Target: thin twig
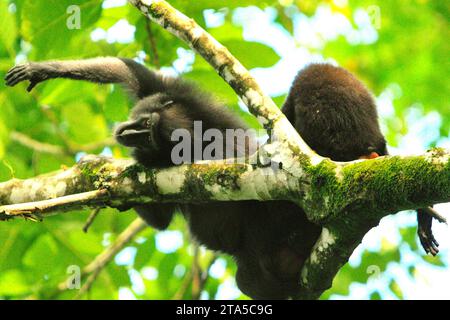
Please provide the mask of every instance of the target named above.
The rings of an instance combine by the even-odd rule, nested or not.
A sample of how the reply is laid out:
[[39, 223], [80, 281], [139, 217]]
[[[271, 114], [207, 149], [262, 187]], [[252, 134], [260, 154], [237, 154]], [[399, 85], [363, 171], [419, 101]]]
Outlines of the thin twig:
[[75, 296], [71, 299], [74, 300], [79, 300], [85, 293], [89, 292], [93, 284], [102, 270], [101, 268], [94, 270], [88, 277], [86, 281]]
[[192, 236], [189, 232], [190, 242], [192, 243], [193, 249], [193, 260], [191, 268], [189, 269], [185, 275], [181, 284], [176, 292], [171, 299], [172, 300], [181, 300], [184, 296], [193, 280], [195, 270], [194, 265], [196, 262], [196, 257], [198, 257], [199, 249], [198, 251], [199, 245], [199, 243], [193, 239], [192, 240]]
[[202, 273], [201, 268], [199, 264], [200, 252], [198, 243], [194, 243], [194, 253], [192, 265], [191, 270], [192, 268], [192, 281], [191, 292], [192, 298], [193, 300], [197, 300], [200, 295], [201, 289], [201, 279]]
[[[81, 277], [88, 276], [85, 283], [77, 294], [74, 299], [78, 299], [90, 290], [90, 289], [100, 273], [115, 256], [119, 252], [140, 232], [146, 228], [147, 226], [143, 220], [139, 218], [137, 218], [122, 232], [112, 244], [101, 253], [91, 262], [82, 269]], [[58, 285], [58, 291], [60, 292], [68, 289], [66, 280]]]
[[148, 36], [150, 44], [151, 51], [153, 55], [153, 62], [154, 66], [158, 69], [160, 69], [160, 65], [159, 56], [156, 44], [155, 38], [153, 32], [151, 28], [151, 21], [147, 19], [145, 19], [146, 23], [146, 29]]
[[214, 253], [206, 268], [205, 269], [201, 274], [199, 286], [197, 295], [193, 295], [192, 299], [198, 300], [199, 298], [200, 300], [200, 296], [206, 285], [207, 281], [209, 278], [209, 273], [212, 266], [215, 262], [219, 256], [217, 253]]
[[111, 137], [109, 137], [101, 141], [91, 143], [84, 145], [72, 142], [69, 136], [60, 128], [58, 120], [56, 114], [52, 110], [50, 106], [46, 105], [42, 105], [41, 109], [44, 114], [50, 121], [52, 123], [56, 133], [64, 144], [61, 148], [66, 155], [72, 156], [80, 152], [91, 152], [98, 149], [105, 147], [110, 146], [115, 144], [115, 140]]
[[145, 229], [147, 226], [143, 220], [139, 218], [137, 218], [117, 237], [116, 241], [103, 252], [99, 255], [89, 264], [83, 269], [84, 273], [90, 273], [97, 269], [101, 269], [114, 258], [114, 257], [134, 236], [138, 233]]
[[5, 220], [17, 216], [21, 216], [33, 220], [40, 220], [40, 214], [50, 212], [61, 210], [68, 206], [72, 208], [74, 204], [80, 207], [87, 203], [91, 203], [93, 199], [99, 204], [108, 193], [108, 191], [104, 189], [89, 191], [72, 195], [62, 196], [57, 198], [39, 201], [14, 204], [0, 206], [0, 220]]
[[193, 275], [193, 271], [192, 268], [188, 270], [188, 271], [183, 279], [183, 280], [177, 291], [173, 296], [171, 299], [172, 300], [181, 300], [188, 289], [190, 284], [191, 284]]
[[88, 144], [82, 145], [74, 143], [72, 143], [74, 149], [77, 152], [83, 151], [88, 153], [96, 150], [102, 148], [111, 146], [116, 144], [116, 142], [114, 138], [110, 137], [103, 140], [97, 142], [93, 142]]
[[56, 155], [60, 156], [66, 154], [66, 150], [60, 146], [41, 142], [34, 139], [22, 133], [16, 131], [12, 131], [10, 135], [11, 140], [12, 140], [35, 151], [45, 153]]
[[195, 244], [194, 251], [194, 255], [193, 259], [192, 266], [186, 274], [177, 292], [173, 295], [172, 300], [181, 300], [189, 288], [192, 283], [191, 290], [192, 294], [191, 299], [194, 300], [199, 300], [201, 293], [204, 289], [206, 284], [209, 277], [209, 272], [212, 266], [219, 256], [218, 254], [214, 253], [206, 268], [202, 271], [198, 264], [199, 254], [199, 248], [198, 244]]
[[66, 153], [71, 155], [75, 153], [73, 151], [71, 148], [71, 144], [70, 139], [64, 131], [60, 128], [59, 123], [59, 122], [56, 115], [52, 110], [50, 106], [46, 105], [40, 105], [40, 108], [44, 115], [49, 119], [52, 124], [54, 128], [56, 133], [64, 144], [64, 148]]
[[[70, 141], [70, 146], [60, 146], [47, 143], [41, 142], [30, 137], [22, 133], [16, 131], [12, 131], [10, 136], [12, 140], [21, 144], [37, 152], [46, 153], [58, 156], [66, 155], [69, 156], [73, 156], [80, 152], [84, 152], [88, 153], [96, 150], [102, 148], [114, 145], [117, 142], [111, 137], [104, 139], [104, 140], [83, 145], [71, 142]], [[64, 142], [68, 144], [68, 141]]]
[[83, 230], [86, 234], [87, 233], [89, 228], [92, 224], [99, 213], [100, 212], [100, 208], [95, 208], [90, 214], [84, 226], [83, 225]]

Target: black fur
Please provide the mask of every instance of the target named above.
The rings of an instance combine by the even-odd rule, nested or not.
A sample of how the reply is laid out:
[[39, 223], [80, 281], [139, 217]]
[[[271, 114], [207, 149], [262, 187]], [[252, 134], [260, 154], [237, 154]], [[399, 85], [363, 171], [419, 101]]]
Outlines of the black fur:
[[350, 73], [344, 69], [327, 64], [311, 64], [300, 72], [294, 80], [287, 99], [282, 110], [309, 146], [319, 154], [337, 161], [351, 161], [375, 151], [380, 155], [387, 155], [385, 139], [379, 128], [375, 103], [371, 95], [361, 82]]
[[[169, 225], [175, 211], [179, 208], [187, 220], [192, 233], [197, 240], [211, 249], [228, 253], [235, 258], [238, 269], [236, 276], [238, 287], [250, 297], [260, 299], [284, 299], [295, 296], [298, 292], [301, 267], [318, 237], [321, 229], [307, 220], [302, 209], [292, 203], [284, 201], [260, 202], [254, 201], [183, 204], [144, 204], [134, 209], [149, 224], [158, 229], [164, 229]], [[226, 108], [191, 84], [177, 78], [164, 77], [129, 59], [107, 58], [98, 58], [89, 60], [30, 63], [12, 68], [6, 76], [7, 85], [14, 85], [21, 81], [30, 80], [29, 91], [38, 83], [47, 79], [59, 77], [85, 80], [102, 83], [122, 83], [139, 99], [130, 116], [130, 120], [119, 125], [115, 132], [118, 142], [132, 148], [132, 155], [139, 162], [148, 167], [164, 167], [172, 165], [170, 154], [175, 142], [170, 141], [172, 130], [183, 127], [192, 133], [194, 120], [202, 121], [203, 129], [216, 128], [220, 130], [241, 128], [247, 129], [246, 125]], [[373, 152], [382, 155], [386, 154], [386, 143], [379, 129], [374, 101], [367, 89], [346, 70], [326, 64], [312, 64], [298, 74], [283, 107], [283, 111], [309, 145], [320, 154], [339, 161], [353, 160]], [[224, 139], [223, 143], [237, 149], [236, 142]], [[192, 154], [191, 161], [199, 160]]]

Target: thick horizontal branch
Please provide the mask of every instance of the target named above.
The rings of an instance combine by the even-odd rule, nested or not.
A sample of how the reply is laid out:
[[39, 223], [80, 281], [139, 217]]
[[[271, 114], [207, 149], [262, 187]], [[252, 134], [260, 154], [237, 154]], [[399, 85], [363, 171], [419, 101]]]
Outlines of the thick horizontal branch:
[[261, 167], [249, 164], [228, 163], [224, 161], [204, 162], [161, 169], [148, 169], [130, 160], [116, 160], [104, 157], [86, 156], [74, 167], [25, 180], [14, 179], [0, 184], [0, 218], [43, 216], [57, 210], [64, 211], [87, 207], [109, 206], [120, 208], [130, 207], [137, 203], [160, 202], [195, 203], [213, 201], [268, 200], [289, 200], [298, 203], [305, 211], [311, 221], [324, 225], [345, 221], [360, 210], [359, 221], [376, 220], [387, 214], [402, 210], [428, 206], [437, 203], [450, 201], [450, 174], [449, 153], [441, 149], [436, 149], [422, 156], [400, 157], [390, 157], [346, 163], [336, 163], [326, 159], [315, 165], [308, 158], [298, 157], [294, 163], [291, 158], [279, 159], [281, 168]]
[[385, 215], [406, 209], [412, 209], [450, 201], [450, 153], [441, 149], [435, 149], [422, 156], [406, 157], [389, 157], [346, 163], [336, 163], [326, 159], [316, 165], [304, 156], [281, 158], [277, 160], [280, 167], [260, 167], [248, 164], [231, 164], [224, 162], [205, 162], [162, 169], [146, 168], [129, 160], [118, 160], [95, 156], [86, 156], [74, 167], [25, 180], [14, 179], [0, 184], [0, 221], [18, 217], [41, 219], [57, 210], [64, 211], [81, 208], [110, 206], [120, 208], [128, 208], [138, 203], [159, 202], [197, 203], [211, 201], [268, 200], [288, 200], [298, 203], [304, 210], [310, 220], [323, 226], [322, 234], [303, 267], [301, 282], [303, 289], [299, 298], [317, 298], [325, 290], [329, 288], [336, 273], [347, 260], [366, 232]]
[[122, 208], [130, 207], [137, 203], [160, 202], [180, 202], [230, 201], [251, 199], [264, 200], [270, 200], [275, 198], [275, 193], [282, 192], [289, 175], [285, 170], [274, 171], [270, 168], [256, 168], [249, 164], [231, 164], [224, 161], [199, 163], [190, 165], [185, 165], [163, 169], [148, 169], [130, 160], [116, 160], [111, 158], [96, 156], [86, 156], [78, 164], [73, 167], [25, 180], [14, 179], [0, 184], [0, 200], [3, 205], [0, 209], [0, 220], [17, 216], [29, 217], [33, 215], [43, 217], [51, 212], [56, 210], [65, 211], [86, 207], [108, 206]]
[[231, 164], [224, 162], [206, 162], [163, 169], [153, 169], [145, 168], [129, 160], [115, 160], [108, 158], [89, 156], [72, 168], [25, 180], [12, 180], [0, 184], [0, 219], [6, 220], [16, 217], [41, 218], [57, 210], [63, 211], [87, 207], [111, 206], [122, 209], [131, 207], [138, 203], [161, 202], [196, 203], [212, 201], [268, 200], [287, 200], [295, 202], [303, 208], [310, 220], [323, 226], [323, 231], [302, 271], [301, 284], [303, 288], [300, 298], [316, 298], [326, 289], [330, 287], [333, 277], [346, 261], [365, 233], [385, 215], [401, 210], [428, 206], [437, 203], [450, 201], [450, 153], [441, 149], [436, 149], [422, 156], [408, 157], [389, 157], [349, 163], [336, 163], [315, 154], [304, 142], [286, 118], [268, 97], [264, 95], [255, 81], [244, 67], [220, 44], [193, 21], [176, 10], [164, 1], [154, 0], [128, 0], [148, 17], [187, 43], [207, 60], [233, 88], [252, 112], [276, 139], [261, 148], [256, 156], [276, 162], [278, 167], [263, 167], [250, 164]]
[[[373, 227], [377, 225], [382, 217], [389, 213], [394, 213], [401, 210], [415, 209], [450, 200], [450, 155], [448, 150], [435, 149], [420, 157], [402, 157], [380, 158], [373, 161], [365, 161], [340, 167], [338, 173], [341, 169], [340, 188], [345, 192], [336, 194], [338, 198], [343, 199], [347, 197], [351, 201], [342, 203], [339, 199], [334, 198], [332, 193], [324, 193], [325, 201], [336, 202], [337, 206], [337, 213], [333, 214], [324, 222], [322, 232], [302, 270], [301, 283], [303, 288], [298, 298], [307, 299], [318, 299], [323, 292], [331, 287], [333, 279], [339, 270], [347, 261], [366, 233]], [[434, 212], [433, 214], [438, 220], [443, 221], [443, 217]]]

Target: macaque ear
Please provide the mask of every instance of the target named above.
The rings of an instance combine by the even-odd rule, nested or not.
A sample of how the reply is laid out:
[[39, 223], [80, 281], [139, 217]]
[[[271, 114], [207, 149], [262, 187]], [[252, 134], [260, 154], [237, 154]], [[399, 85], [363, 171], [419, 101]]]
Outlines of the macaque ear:
[[371, 152], [370, 154], [361, 156], [359, 159], [373, 159], [379, 157], [379, 154], [376, 152]]

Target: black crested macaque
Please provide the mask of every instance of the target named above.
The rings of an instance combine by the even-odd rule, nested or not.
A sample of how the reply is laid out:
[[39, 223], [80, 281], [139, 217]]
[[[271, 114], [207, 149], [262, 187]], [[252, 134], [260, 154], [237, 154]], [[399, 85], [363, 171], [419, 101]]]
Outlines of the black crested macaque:
[[[321, 156], [328, 157], [335, 161], [349, 161], [357, 159], [371, 159], [381, 156], [388, 155], [385, 139], [380, 130], [375, 102], [367, 88], [347, 70], [327, 64], [312, 64], [299, 72], [292, 85], [288, 96], [282, 108], [283, 112], [295, 127], [307, 144]], [[435, 239], [432, 232], [432, 219], [436, 218], [440, 222], [447, 222], [444, 218], [429, 207], [417, 209], [418, 227], [418, 233], [421, 244], [426, 252], [434, 256], [439, 252], [438, 248], [439, 244]]]
[[[170, 204], [146, 204], [133, 208], [148, 224], [161, 230], [168, 226], [177, 207], [187, 219], [191, 232], [198, 241], [211, 249], [233, 255], [238, 267], [236, 277], [238, 287], [246, 294], [255, 299], [286, 299], [298, 295], [301, 267], [308, 256], [321, 231], [320, 227], [309, 222], [301, 208], [288, 201], [242, 201], [184, 205]], [[171, 141], [171, 134], [176, 129], [184, 128], [192, 133], [195, 121], [201, 121], [203, 130], [214, 128], [223, 132], [227, 129], [247, 129], [246, 125], [231, 112], [208, 95], [180, 78], [166, 77], [132, 60], [110, 57], [75, 61], [31, 62], [13, 67], [6, 75], [6, 85], [13, 86], [22, 81], [29, 80], [28, 92], [39, 82], [53, 78], [68, 78], [103, 83], [120, 83], [126, 86], [138, 100], [130, 115], [130, 120], [119, 124], [115, 131], [115, 137], [120, 144], [131, 148], [133, 157], [141, 164], [151, 167], [163, 167], [172, 166], [171, 151], [176, 142]], [[343, 69], [326, 64], [311, 64], [297, 75], [282, 110], [309, 145], [321, 155], [341, 162], [363, 158], [371, 158], [387, 154], [385, 140], [379, 128], [374, 100], [366, 88], [350, 73]], [[437, 254], [437, 244], [431, 233], [432, 212], [428, 209], [421, 209], [419, 221], [421, 242], [427, 252]], [[236, 156], [242, 156], [248, 149], [247, 145], [240, 145], [233, 139], [228, 141], [225, 134], [223, 145], [236, 149]], [[191, 161], [200, 160], [192, 153]], [[192, 137], [191, 146], [195, 143]]]

